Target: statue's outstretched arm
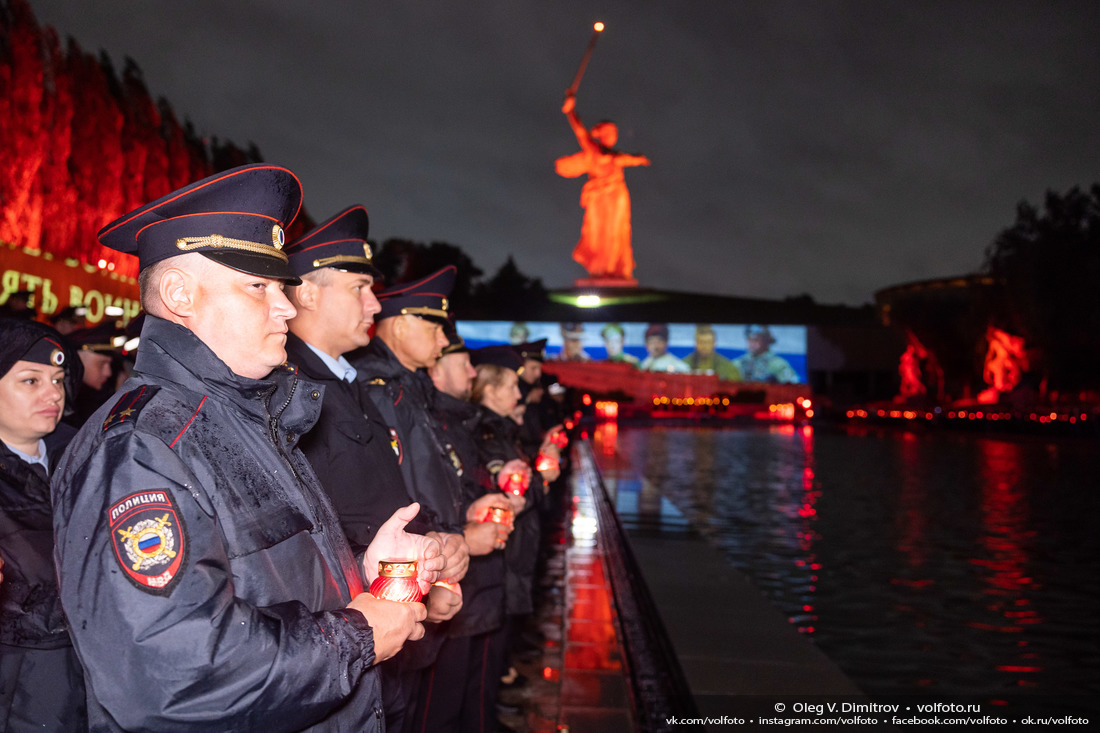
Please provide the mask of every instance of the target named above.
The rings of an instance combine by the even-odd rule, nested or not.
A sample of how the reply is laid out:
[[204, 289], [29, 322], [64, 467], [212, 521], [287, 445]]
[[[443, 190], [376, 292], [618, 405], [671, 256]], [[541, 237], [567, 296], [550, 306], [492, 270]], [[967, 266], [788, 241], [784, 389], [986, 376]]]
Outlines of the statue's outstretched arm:
[[622, 153], [616, 156], [616, 160], [619, 165], [623, 167], [636, 166], [648, 166], [652, 163], [646, 156], [638, 155], [634, 155]]
[[598, 150], [598, 146], [591, 138], [588, 131], [579, 118], [575, 111], [576, 99], [572, 93], [567, 92], [565, 100], [563, 104], [562, 110], [565, 114], [581, 148], [587, 152], [594, 152]]

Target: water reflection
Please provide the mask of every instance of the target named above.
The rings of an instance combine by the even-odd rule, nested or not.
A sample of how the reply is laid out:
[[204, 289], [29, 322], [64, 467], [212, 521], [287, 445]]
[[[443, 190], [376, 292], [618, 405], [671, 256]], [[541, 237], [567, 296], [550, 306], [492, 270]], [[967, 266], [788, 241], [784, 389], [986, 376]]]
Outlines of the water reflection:
[[638, 511], [656, 524], [669, 519], [668, 500], [786, 613], [796, 627], [811, 637], [869, 693], [925, 692], [982, 695], [991, 700], [1020, 691], [1100, 693], [1100, 621], [1089, 609], [1100, 592], [1100, 545], [1092, 528], [1100, 500], [1093, 489], [1100, 459], [1090, 443], [1051, 444], [1031, 439], [995, 439], [984, 436], [880, 431], [864, 428], [857, 432], [773, 426], [759, 429], [626, 429], [619, 433], [618, 486], [634, 481]]

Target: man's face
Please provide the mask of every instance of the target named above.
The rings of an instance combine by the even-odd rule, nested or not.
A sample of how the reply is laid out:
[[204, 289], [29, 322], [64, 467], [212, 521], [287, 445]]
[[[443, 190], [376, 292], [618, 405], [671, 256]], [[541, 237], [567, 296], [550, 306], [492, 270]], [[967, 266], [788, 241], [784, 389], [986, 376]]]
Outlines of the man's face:
[[605, 347], [609, 358], [621, 355], [623, 351], [624, 337], [617, 332], [609, 332], [604, 337]]
[[431, 367], [437, 360], [441, 352], [448, 344], [448, 340], [440, 323], [413, 315], [398, 316], [407, 320], [407, 327], [404, 334], [403, 341], [399, 346], [403, 356], [402, 363], [407, 367], [411, 369]]
[[43, 364], [20, 360], [0, 380], [0, 439], [19, 447], [34, 443], [54, 430], [61, 418], [65, 400], [64, 381], [65, 369]]
[[533, 385], [539, 383], [542, 375], [542, 362], [535, 359], [525, 359], [524, 363], [524, 367], [521, 377], [529, 384]]
[[201, 340], [237, 375], [254, 379], [261, 379], [286, 362], [285, 346], [288, 320], [297, 314], [284, 292], [284, 284], [281, 280], [249, 274], [211, 263], [213, 266], [203, 268], [195, 293], [194, 315], [188, 320], [187, 326]]
[[645, 344], [649, 356], [655, 358], [665, 353], [667, 349], [667, 340], [660, 336], [654, 335], [646, 337]]
[[768, 351], [770, 344], [770, 340], [761, 335], [754, 335], [746, 337], [748, 350], [753, 356], [758, 356]]
[[471, 364], [469, 354], [465, 352], [457, 352], [441, 356], [430, 369], [429, 372], [436, 389], [457, 399], [466, 400], [470, 397], [472, 384], [477, 373]]
[[370, 330], [374, 322], [374, 316], [382, 309], [372, 289], [373, 277], [368, 274], [331, 270], [325, 285], [318, 286], [318, 317], [315, 322], [326, 331], [324, 340], [336, 351], [336, 355], [343, 354], [368, 344], [370, 340]]
[[575, 338], [565, 338], [563, 342], [563, 352], [565, 359], [570, 360], [579, 357], [582, 351], [582, 340]]
[[92, 351], [81, 350], [78, 353], [84, 368], [83, 383], [91, 389], [97, 391], [101, 389], [110, 377], [112, 372], [111, 365], [111, 359], [109, 355]]
[[695, 339], [696, 351], [700, 356], [710, 356], [714, 354], [716, 341], [714, 333], [697, 334]]

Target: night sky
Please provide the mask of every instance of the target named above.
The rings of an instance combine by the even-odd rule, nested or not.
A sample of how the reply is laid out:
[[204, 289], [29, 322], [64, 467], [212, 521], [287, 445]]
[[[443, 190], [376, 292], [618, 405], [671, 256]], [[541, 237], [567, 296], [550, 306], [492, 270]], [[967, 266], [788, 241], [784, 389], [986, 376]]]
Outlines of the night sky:
[[104, 48], [120, 69], [125, 55], [138, 61], [152, 95], [164, 97], [203, 134], [258, 145], [267, 161], [287, 165], [302, 178], [309, 210], [318, 221], [353, 203], [369, 209], [374, 241], [395, 237], [458, 244], [490, 275], [511, 253], [521, 270], [553, 288], [568, 287], [586, 272], [570, 258], [581, 225], [580, 180], [557, 177], [553, 160], [578, 150], [560, 106], [597, 19], [607, 23], [578, 94], [578, 113], [589, 126], [605, 118], [619, 123], [621, 149], [650, 156], [653, 166], [626, 170], [633, 202], [636, 275], [642, 286], [770, 298], [808, 293], [820, 302], [861, 304], [890, 284], [975, 272], [996, 232], [1014, 222], [1016, 202], [1100, 181], [1100, 2], [1078, 2], [708, 1], [663, 2], [532, 0], [354, 0], [108, 1], [30, 0], [38, 18], [93, 52]]

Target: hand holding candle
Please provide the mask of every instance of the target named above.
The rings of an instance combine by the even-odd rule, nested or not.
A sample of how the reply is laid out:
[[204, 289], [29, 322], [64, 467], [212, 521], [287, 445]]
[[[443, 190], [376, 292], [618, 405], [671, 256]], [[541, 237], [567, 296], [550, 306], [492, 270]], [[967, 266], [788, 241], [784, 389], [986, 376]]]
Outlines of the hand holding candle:
[[390, 559], [411, 559], [417, 562], [417, 582], [422, 593], [427, 593], [446, 565], [446, 559], [443, 555], [441, 543], [435, 538], [407, 533], [403, 528], [419, 513], [419, 503], [414, 503], [396, 511], [379, 529], [374, 539], [369, 546], [363, 560], [363, 570], [366, 578], [372, 582], [378, 575], [379, 562]]
[[371, 583], [369, 593], [375, 597], [384, 600], [414, 603], [420, 602], [423, 596], [417, 580], [417, 561], [407, 559], [388, 559], [379, 562], [379, 571], [377, 576]]
[[518, 459], [513, 459], [505, 464], [497, 475], [497, 483], [500, 489], [506, 493], [519, 497], [523, 496], [530, 484], [531, 474], [530, 466], [525, 461]]

